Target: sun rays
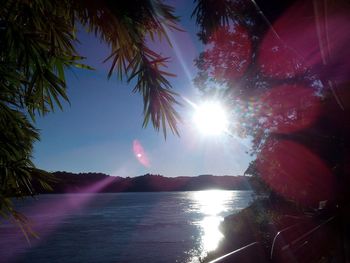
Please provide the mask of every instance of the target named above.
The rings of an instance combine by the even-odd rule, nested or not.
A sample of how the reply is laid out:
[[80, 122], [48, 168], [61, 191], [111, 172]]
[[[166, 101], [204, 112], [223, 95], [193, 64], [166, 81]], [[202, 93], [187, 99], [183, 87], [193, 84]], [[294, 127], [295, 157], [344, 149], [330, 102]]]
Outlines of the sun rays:
[[196, 106], [193, 118], [194, 122], [201, 134], [211, 136], [216, 135], [220, 135], [224, 133], [228, 130], [229, 120], [225, 109], [220, 102], [216, 101], [208, 101]]

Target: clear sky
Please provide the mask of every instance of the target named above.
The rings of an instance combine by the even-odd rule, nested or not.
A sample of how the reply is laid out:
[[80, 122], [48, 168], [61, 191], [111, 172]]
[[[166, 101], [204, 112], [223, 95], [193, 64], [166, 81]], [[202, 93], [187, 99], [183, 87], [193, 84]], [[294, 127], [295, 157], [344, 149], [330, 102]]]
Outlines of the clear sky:
[[[118, 176], [136, 176], [148, 173], [161, 174], [167, 176], [193, 176], [201, 174], [230, 175], [242, 174], [251, 160], [245, 152], [248, 150], [249, 142], [222, 135], [214, 137], [203, 137], [193, 123], [193, 109], [182, 100], [183, 106], [178, 109], [183, 119], [183, 123], [180, 127], [180, 137], [170, 134], [165, 141], [161, 132], [157, 133], [150, 124], [146, 129], [142, 129], [142, 100], [141, 95], [132, 93], [133, 84], [127, 84], [119, 81], [115, 75], [108, 81], [107, 74], [110, 64], [101, 62], [109, 55], [109, 49], [92, 35], [83, 32], [79, 34], [81, 43], [77, 47], [78, 51], [88, 58], [85, 63], [95, 67], [96, 71], [76, 70], [67, 72], [68, 93], [70, 100], [70, 104], [64, 104], [64, 111], [57, 110], [53, 113], [37, 119], [37, 125], [41, 131], [41, 141], [36, 143], [34, 151], [34, 161], [37, 167], [50, 171], [91, 172], [101, 172]], [[181, 25], [187, 32], [176, 32], [170, 33], [174, 48], [168, 48], [165, 42], [152, 44], [153, 49], [171, 58], [168, 71], [177, 74], [176, 78], [170, 79], [175, 91], [191, 101], [198, 103], [199, 97], [198, 90], [192, 86], [192, 80], [196, 71], [192, 60], [198, 55], [201, 48], [196, 36], [194, 21], [189, 19], [193, 9], [192, 1], [178, 0], [176, 4], [176, 13], [182, 17]], [[133, 148], [135, 144], [142, 146], [148, 161], [143, 163], [135, 154]]]

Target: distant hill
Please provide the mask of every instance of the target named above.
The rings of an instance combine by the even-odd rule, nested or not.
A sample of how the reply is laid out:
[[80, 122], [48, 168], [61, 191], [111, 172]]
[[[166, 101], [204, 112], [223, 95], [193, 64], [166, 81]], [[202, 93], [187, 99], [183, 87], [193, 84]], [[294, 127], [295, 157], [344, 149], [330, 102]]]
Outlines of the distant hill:
[[104, 193], [111, 192], [146, 192], [169, 191], [190, 191], [212, 189], [239, 190], [249, 190], [248, 183], [248, 177], [242, 176], [223, 176], [203, 175], [192, 177], [188, 176], [176, 177], [167, 177], [159, 175], [146, 174], [142, 176], [122, 178], [101, 173], [81, 173], [77, 174], [68, 172], [54, 172], [53, 175], [57, 181], [53, 186], [53, 192], [48, 192], [43, 190], [39, 190], [40, 193], [77, 193], [100, 192]]

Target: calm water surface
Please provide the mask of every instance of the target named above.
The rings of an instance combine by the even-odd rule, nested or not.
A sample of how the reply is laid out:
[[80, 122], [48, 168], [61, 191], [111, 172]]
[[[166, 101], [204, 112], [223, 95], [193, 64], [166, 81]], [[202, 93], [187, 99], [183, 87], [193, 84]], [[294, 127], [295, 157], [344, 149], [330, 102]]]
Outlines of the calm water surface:
[[42, 195], [36, 200], [27, 200], [19, 205], [19, 209], [29, 215], [33, 223], [33, 228], [40, 235], [40, 239], [32, 240], [30, 246], [18, 229], [8, 224], [0, 225], [0, 262], [119, 262], [199, 262], [199, 257], [205, 256], [208, 251], [215, 249], [222, 236], [218, 227], [224, 216], [234, 213], [247, 206], [251, 200], [251, 191], [226, 191], [213, 190], [209, 191], [150, 193], [75, 194], [53, 195]]

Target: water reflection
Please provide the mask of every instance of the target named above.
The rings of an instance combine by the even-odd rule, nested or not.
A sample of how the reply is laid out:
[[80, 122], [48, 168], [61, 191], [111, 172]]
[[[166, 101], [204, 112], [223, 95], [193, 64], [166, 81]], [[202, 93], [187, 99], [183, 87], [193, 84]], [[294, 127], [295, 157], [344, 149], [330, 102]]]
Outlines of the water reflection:
[[[223, 237], [222, 233], [219, 230], [219, 226], [223, 218], [223, 213], [230, 209], [229, 205], [233, 198], [235, 193], [231, 191], [215, 190], [209, 190], [205, 191], [193, 192], [193, 199], [198, 206], [198, 211], [204, 215], [203, 219], [199, 223], [202, 232], [201, 239], [201, 251], [200, 256], [204, 257], [207, 253], [216, 249], [220, 241]], [[196, 259], [192, 259], [192, 262], [196, 262]]]
[[219, 242], [223, 237], [222, 233], [219, 230], [219, 225], [223, 218], [219, 216], [207, 216], [201, 221], [200, 226], [202, 227], [203, 231], [202, 238], [201, 236], [202, 241], [203, 253], [207, 253], [208, 252], [216, 249], [218, 245]]

